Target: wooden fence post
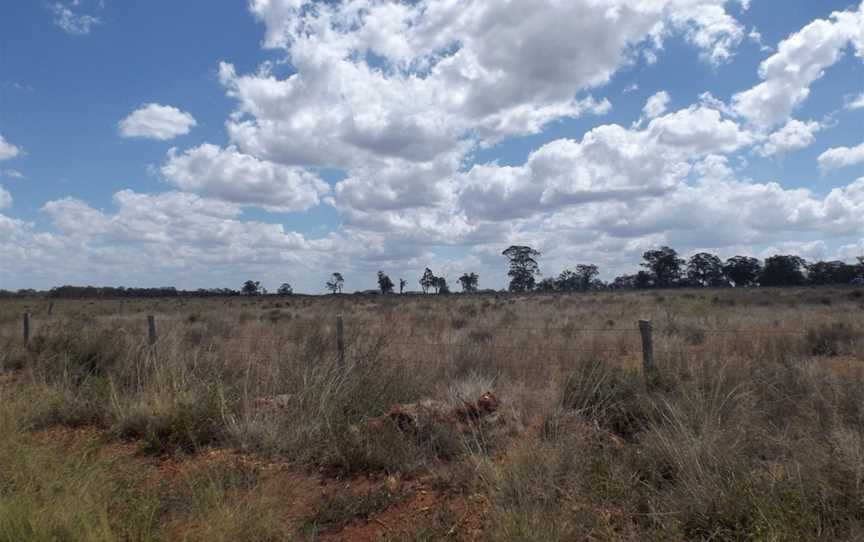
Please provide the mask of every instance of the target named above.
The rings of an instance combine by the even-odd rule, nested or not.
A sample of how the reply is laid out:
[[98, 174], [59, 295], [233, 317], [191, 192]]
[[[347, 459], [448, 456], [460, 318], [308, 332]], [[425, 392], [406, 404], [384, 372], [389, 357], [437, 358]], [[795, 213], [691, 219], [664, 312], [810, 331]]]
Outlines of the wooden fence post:
[[639, 325], [642, 340], [643, 358], [643, 372], [646, 382], [650, 384], [653, 378], [655, 369], [654, 358], [652, 330], [652, 321], [640, 320]]
[[23, 316], [23, 334], [24, 344], [29, 346], [31, 336], [30, 313], [25, 313]]
[[52, 315], [54, 307], [54, 301], [49, 302], [48, 313], [49, 316]]
[[155, 321], [155, 317], [152, 315], [147, 315], [148, 327], [148, 339], [151, 346], [155, 345], [157, 338], [157, 334]]
[[345, 361], [344, 331], [343, 318], [341, 314], [337, 316], [336, 327], [336, 336], [338, 356], [338, 360], [340, 365], [344, 365]]

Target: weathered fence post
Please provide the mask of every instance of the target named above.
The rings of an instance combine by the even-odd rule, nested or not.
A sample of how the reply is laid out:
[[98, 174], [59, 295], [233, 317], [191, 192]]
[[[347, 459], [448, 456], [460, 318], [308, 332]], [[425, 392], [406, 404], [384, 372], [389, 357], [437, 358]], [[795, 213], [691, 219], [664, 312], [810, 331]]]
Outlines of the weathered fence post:
[[29, 346], [31, 336], [30, 313], [25, 313], [23, 316], [23, 334], [24, 344]]
[[147, 315], [148, 327], [148, 339], [151, 346], [155, 345], [157, 338], [157, 334], [155, 321], [155, 317], [152, 315]]
[[338, 356], [338, 360], [340, 365], [344, 365], [345, 361], [344, 331], [343, 318], [341, 314], [337, 316], [336, 327], [336, 336]]
[[655, 372], [653, 344], [652, 329], [652, 322], [645, 320], [639, 320], [639, 327], [642, 341], [643, 357], [643, 373], [647, 383], [651, 385]]
[[49, 304], [48, 310], [48, 314], [49, 316], [52, 315], [54, 306], [54, 302], [52, 300]]

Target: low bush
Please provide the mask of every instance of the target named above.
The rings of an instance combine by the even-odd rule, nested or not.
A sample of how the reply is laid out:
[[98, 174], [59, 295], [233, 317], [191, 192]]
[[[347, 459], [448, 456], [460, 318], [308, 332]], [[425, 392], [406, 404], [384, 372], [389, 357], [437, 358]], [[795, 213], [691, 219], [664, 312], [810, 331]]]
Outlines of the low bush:
[[64, 426], [74, 428], [88, 426], [106, 427], [109, 423], [108, 404], [110, 392], [106, 379], [98, 377], [90, 377], [76, 386], [40, 386], [33, 389], [35, 393], [33, 406], [26, 413], [23, 421], [32, 429], [45, 429], [57, 426]]
[[639, 373], [612, 366], [606, 361], [594, 357], [580, 359], [565, 381], [561, 395], [561, 405], [563, 409], [575, 411], [584, 417], [595, 422], [601, 427], [627, 439], [632, 439], [644, 427], [648, 417], [648, 411], [644, 391], [644, 383]]
[[300, 355], [280, 374], [280, 382], [273, 394], [285, 399], [277, 407], [267, 401], [252, 401], [241, 408], [237, 416], [229, 420], [228, 431], [241, 446], [279, 454], [302, 463], [311, 463], [339, 473], [412, 471], [431, 462], [451, 456], [457, 447], [448, 428], [433, 426], [414, 436], [401, 433], [390, 423], [370, 423], [381, 419], [395, 405], [414, 402], [432, 395], [434, 382], [427, 372], [385, 360], [379, 355], [383, 344], [373, 337], [350, 342], [344, 366], [327, 350], [319, 336], [311, 335], [300, 349]]
[[194, 453], [201, 447], [219, 444], [226, 440], [227, 433], [222, 413], [226, 410], [224, 398], [218, 389], [209, 389], [184, 397], [180, 397], [164, 411], [147, 411], [141, 410], [132, 413], [121, 420], [115, 430], [123, 438], [140, 439], [141, 451], [146, 454], [157, 455], [176, 452]]
[[805, 337], [805, 341], [808, 352], [816, 356], [836, 356], [848, 353], [853, 349], [857, 341], [860, 340], [862, 333], [849, 324], [844, 322], [833, 322], [833, 323], [821, 325], [813, 329], [808, 330]]
[[42, 378], [48, 381], [64, 378], [74, 384], [79, 383], [93, 376], [104, 377], [113, 371], [119, 364], [124, 362], [133, 346], [126, 335], [120, 330], [95, 328], [74, 324], [57, 330], [51, 334], [34, 337], [29, 350], [30, 367]]

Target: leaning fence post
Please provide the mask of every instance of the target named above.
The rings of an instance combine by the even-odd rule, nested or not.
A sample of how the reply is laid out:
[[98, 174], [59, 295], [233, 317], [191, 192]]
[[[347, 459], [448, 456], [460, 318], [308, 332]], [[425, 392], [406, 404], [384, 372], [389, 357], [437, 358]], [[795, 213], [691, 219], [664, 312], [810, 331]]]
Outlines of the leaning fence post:
[[30, 313], [24, 313], [23, 318], [23, 334], [24, 344], [29, 346], [31, 336]]
[[646, 382], [650, 383], [655, 371], [652, 330], [652, 322], [645, 320], [639, 320], [639, 327], [642, 341], [643, 357], [643, 372]]
[[344, 365], [345, 360], [344, 335], [344, 331], [343, 318], [341, 314], [337, 316], [336, 327], [336, 336], [338, 356], [338, 360], [340, 365]]
[[155, 322], [155, 318], [152, 314], [147, 316], [148, 326], [148, 339], [151, 346], [155, 345], [157, 338], [156, 326]]

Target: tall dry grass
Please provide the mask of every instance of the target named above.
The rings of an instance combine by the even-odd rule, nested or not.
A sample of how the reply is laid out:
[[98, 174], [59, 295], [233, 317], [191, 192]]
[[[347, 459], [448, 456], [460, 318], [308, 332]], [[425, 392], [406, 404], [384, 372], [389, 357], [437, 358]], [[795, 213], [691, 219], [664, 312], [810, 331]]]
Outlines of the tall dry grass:
[[[0, 306], [0, 366], [11, 383], [0, 384], [3, 416], [14, 438], [4, 442], [6, 458], [20, 457], [33, 449], [32, 435], [59, 427], [96, 428], [106, 442], [133, 442], [142, 457], [184, 457], [212, 448], [238, 450], [334, 476], [391, 475], [431, 480], [443, 491], [483, 496], [488, 505], [484, 530], [492, 540], [631, 539], [635, 540], [852, 539], [863, 537], [864, 377], [864, 302], [855, 289], [792, 290], [637, 292], [560, 296], [349, 297], [57, 302], [50, 317], [41, 302], [9, 301]], [[210, 537], [257, 532], [262, 540], [282, 536], [268, 511], [240, 508], [233, 496], [259, 494], [265, 479], [235, 487], [230, 474], [194, 481], [182, 502], [211, 502], [230, 519], [204, 522], [206, 506], [181, 516], [161, 509], [162, 496], [145, 495], [158, 514], [105, 520], [105, 503], [118, 497], [98, 492], [83, 500], [94, 505], [61, 512], [77, 499], [72, 480], [64, 501], [37, 500], [43, 480], [14, 478], [0, 485], [0, 540], [31, 532], [44, 515], [73, 539], [149, 539], [181, 523]], [[503, 429], [477, 426], [466, 432], [441, 422], [409, 436], [390, 425], [372, 423], [395, 405], [431, 398], [456, 407], [486, 390], [500, 397]], [[647, 387], [640, 371], [639, 318], [654, 321], [658, 379]], [[20, 345], [20, 312], [33, 312], [35, 337], [27, 350]], [[335, 352], [335, 315], [344, 314], [347, 350], [344, 365]], [[147, 344], [145, 315], [156, 314], [159, 339], [154, 348]], [[66, 473], [64, 465], [47, 461], [37, 469]], [[19, 462], [5, 466], [27, 473]], [[314, 528], [295, 535], [316, 537]]]

